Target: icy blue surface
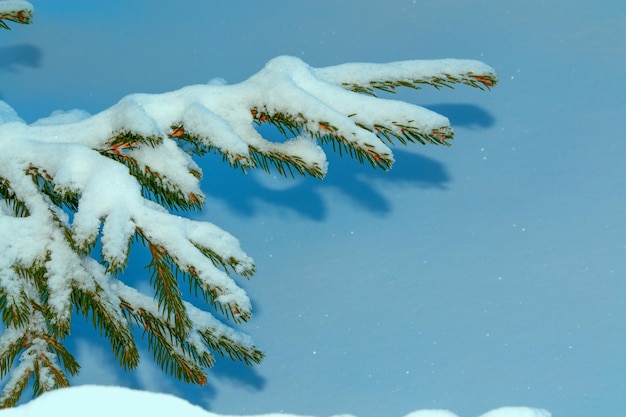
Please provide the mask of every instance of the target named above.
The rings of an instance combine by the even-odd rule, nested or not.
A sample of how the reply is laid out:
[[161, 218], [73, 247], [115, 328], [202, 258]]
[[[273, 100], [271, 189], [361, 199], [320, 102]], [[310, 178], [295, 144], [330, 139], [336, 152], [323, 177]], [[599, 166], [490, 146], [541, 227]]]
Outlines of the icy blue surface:
[[301, 179], [288, 181], [258, 172], [245, 176], [220, 164], [218, 158], [205, 158], [203, 186], [209, 197], [205, 218], [234, 233], [257, 262], [258, 274], [246, 285], [257, 314], [244, 328], [268, 354], [262, 365], [251, 369], [221, 360], [204, 389], [174, 383], [147, 360], [136, 373], [125, 374], [117, 369], [106, 343], [76, 335], [72, 348], [84, 365], [77, 383], [110, 383], [175, 393], [219, 413], [263, 413], [281, 411], [320, 416], [348, 412], [362, 417], [401, 416], [414, 409], [443, 408], [470, 417], [507, 404], [546, 408], [558, 417], [622, 416], [626, 407], [626, 149], [623, 130], [626, 106], [622, 80], [626, 71], [626, 3], [619, 1], [321, 1], [309, 2], [267, 1], [208, 2], [186, 1], [83, 2], [83, 1], [35, 2], [34, 24], [0, 34], [0, 95], [28, 122], [47, 115], [53, 110], [79, 108], [95, 113], [133, 92], [161, 92], [221, 77], [232, 83], [249, 77], [275, 55], [296, 55], [315, 67], [353, 61], [385, 61], [452, 57], [483, 60], [497, 70], [501, 82], [491, 93], [471, 89], [403, 91], [396, 96], [449, 116], [457, 134], [451, 148], [414, 146], [396, 149], [397, 164], [388, 174], [333, 156], [327, 180]]

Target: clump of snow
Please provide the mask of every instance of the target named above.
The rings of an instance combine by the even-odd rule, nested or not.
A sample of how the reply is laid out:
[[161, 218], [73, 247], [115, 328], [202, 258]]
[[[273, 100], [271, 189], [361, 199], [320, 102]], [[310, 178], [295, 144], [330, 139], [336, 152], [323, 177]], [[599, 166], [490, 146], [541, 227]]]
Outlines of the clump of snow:
[[9, 13], [20, 11], [28, 11], [33, 12], [33, 8], [32, 4], [27, 1], [21, 0], [5, 0], [0, 2], [0, 14], [4, 14]]
[[523, 407], [503, 407], [491, 411], [484, 414], [480, 417], [551, 417], [551, 413], [547, 411], [548, 410]]
[[[139, 416], [162, 417], [182, 416], [187, 417], [226, 417], [219, 414], [211, 412], [177, 397], [167, 394], [139, 391], [126, 388], [110, 386], [95, 386], [85, 385], [70, 388], [66, 388], [47, 393], [36, 399], [19, 407], [0, 411], [0, 417], [43, 417], [52, 416], [77, 417], [134, 417]], [[478, 417], [551, 417], [550, 413], [545, 410], [522, 407], [507, 407], [488, 412]], [[410, 413], [404, 417], [459, 417], [452, 412], [443, 410], [421, 410]], [[256, 417], [299, 417], [294, 415], [281, 412], [254, 416]], [[350, 417], [344, 414], [333, 417]]]
[[227, 83], [227, 82], [224, 78], [218, 77], [214, 77], [216, 78], [213, 78], [207, 82], [207, 85], [217, 85], [215, 86], [226, 85]]
[[58, 110], [54, 111], [47, 117], [39, 119], [31, 124], [34, 126], [42, 126], [59, 125], [73, 123], [86, 119], [91, 116], [89, 113], [83, 110], [79, 109], [73, 109], [66, 111]]
[[24, 121], [20, 118], [15, 110], [4, 101], [0, 100], [0, 124], [12, 122], [22, 122]]
[[194, 103], [187, 107], [181, 120], [187, 132], [198, 136], [202, 138], [204, 143], [209, 146], [215, 146], [227, 155], [236, 155], [242, 158], [249, 158], [248, 145], [233, 129], [232, 125], [204, 106], [198, 103]]

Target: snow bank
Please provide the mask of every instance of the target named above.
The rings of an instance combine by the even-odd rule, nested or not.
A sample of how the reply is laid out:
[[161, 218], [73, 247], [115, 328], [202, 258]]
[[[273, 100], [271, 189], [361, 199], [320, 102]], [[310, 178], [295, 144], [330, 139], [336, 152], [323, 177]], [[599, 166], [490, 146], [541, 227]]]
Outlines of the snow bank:
[[[162, 417], [182, 416], [189, 417], [219, 417], [221, 415], [207, 411], [180, 398], [167, 394], [147, 392], [120, 387], [85, 385], [53, 391], [45, 394], [35, 400], [18, 407], [0, 411], [0, 417], [39, 417], [50, 416], [81, 417], [87, 416], [92, 417], [134, 417], [139, 416]], [[544, 410], [521, 407], [504, 407], [486, 413], [479, 417], [551, 417], [550, 413]], [[458, 417], [453, 412], [442, 410], [421, 410], [410, 413], [405, 417]], [[289, 414], [277, 413], [256, 416], [259, 417], [297, 417]]]

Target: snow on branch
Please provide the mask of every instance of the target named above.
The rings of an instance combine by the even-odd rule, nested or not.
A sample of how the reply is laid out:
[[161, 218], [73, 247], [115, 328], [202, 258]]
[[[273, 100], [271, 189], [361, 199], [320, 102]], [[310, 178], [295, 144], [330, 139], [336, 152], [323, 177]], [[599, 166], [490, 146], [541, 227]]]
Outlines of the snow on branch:
[[[247, 363], [257, 363], [264, 357], [249, 338], [218, 321], [212, 314], [186, 302], [179, 281], [187, 281], [191, 292], [200, 296], [217, 311], [236, 323], [252, 318], [251, 301], [232, 275], [248, 278], [256, 272], [253, 260], [242, 250], [237, 239], [215, 225], [180, 217], [180, 211], [201, 210], [205, 199], [200, 187], [201, 169], [192, 157], [219, 151], [226, 162], [245, 171], [254, 168], [322, 177], [328, 170], [324, 144], [377, 167], [388, 169], [394, 161], [390, 144], [415, 142], [447, 145], [453, 134], [446, 117], [412, 104], [375, 97], [374, 91], [429, 84], [438, 87], [461, 83], [480, 88], [491, 88], [497, 80], [491, 68], [476, 61], [454, 60], [397, 62], [389, 64], [350, 64], [314, 69], [297, 58], [284, 56], [271, 60], [260, 72], [237, 85], [215, 84], [197, 85], [162, 94], [133, 94], [94, 116], [78, 111], [57, 113], [28, 125], [5, 103], [0, 101], [0, 307], [6, 331], [0, 338], [0, 364], [3, 376], [20, 357], [0, 400], [11, 405], [33, 377], [36, 391], [66, 385], [65, 371], [76, 373], [79, 367], [61, 343], [69, 333], [73, 309], [89, 318], [108, 340], [123, 369], [136, 368], [139, 358], [131, 328], [143, 329], [152, 353], [164, 370], [185, 381], [201, 384], [207, 381], [204, 369], [213, 363], [213, 351]], [[146, 296], [121, 282], [133, 242], [147, 246], [151, 259], [148, 267], [154, 297]], [[273, 141], [259, 134], [258, 124], [269, 123], [286, 136], [286, 141]], [[16, 5], [27, 11], [23, 2], [0, 2], [0, 12]]]
[[393, 93], [399, 86], [419, 89], [421, 85], [430, 85], [437, 88], [446, 87], [452, 88], [452, 84], [459, 83], [482, 89], [490, 89], [498, 82], [493, 68], [479, 61], [473, 60], [442, 59], [440, 60], [421, 60], [405, 61], [383, 64], [361, 63], [349, 63], [331, 67], [316, 69], [315, 74], [321, 79], [341, 86], [350, 90], [375, 95], [375, 89]]
[[5, 20], [24, 24], [28, 24], [32, 22], [33, 6], [28, 1], [20, 0], [5, 0], [0, 2], [0, 28], [10, 29]]

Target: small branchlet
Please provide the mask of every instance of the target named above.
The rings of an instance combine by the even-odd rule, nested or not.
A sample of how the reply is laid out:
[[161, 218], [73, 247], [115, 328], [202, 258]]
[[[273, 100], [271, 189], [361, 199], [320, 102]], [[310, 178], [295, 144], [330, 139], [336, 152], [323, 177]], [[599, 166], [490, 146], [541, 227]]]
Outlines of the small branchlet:
[[16, 10], [5, 13], [0, 15], [0, 28], [10, 30], [10, 28], [5, 21], [10, 21], [22, 24], [30, 24], [32, 21], [32, 10], [26, 9], [22, 9], [20, 10]]
[[122, 301], [121, 306], [128, 317], [142, 328], [144, 336], [148, 338], [148, 348], [152, 353], [158, 365], [166, 372], [187, 383], [206, 384], [207, 379], [203, 367], [211, 367], [214, 362], [213, 355], [206, 350], [200, 350], [195, 346], [187, 341], [189, 332], [181, 333], [177, 328], [176, 324], [164, 317], [156, 316], [143, 308], [133, 308], [130, 302]]
[[[222, 155], [223, 162], [227, 163], [234, 168], [239, 169], [245, 173], [247, 169], [255, 166], [254, 160], [245, 155], [233, 153], [221, 148], [212, 145], [211, 138], [197, 134], [185, 128], [182, 122], [172, 124], [168, 137], [177, 139], [179, 146], [188, 153], [192, 155], [203, 156], [210, 153], [218, 153]], [[201, 178], [201, 173], [197, 171], [191, 173], [199, 179]]]
[[184, 334], [191, 328], [192, 324], [186, 311], [178, 283], [178, 277], [176, 273], [178, 267], [175, 261], [164, 247], [152, 241], [145, 235], [141, 229], [137, 228], [136, 235], [143, 244], [148, 247], [151, 257], [149, 264], [145, 267], [150, 271], [150, 283], [154, 289], [159, 308], [165, 317], [172, 320], [175, 324], [177, 333]]
[[463, 84], [483, 90], [488, 90], [497, 84], [498, 80], [496, 76], [490, 73], [484, 74], [476, 74], [469, 72], [467, 73], [454, 75], [448, 74], [444, 74], [437, 76], [399, 80], [371, 80], [368, 84], [346, 83], [340, 85], [347, 90], [365, 94], [377, 97], [376, 90], [394, 94], [397, 87], [405, 87], [419, 90], [424, 85], [429, 85], [438, 89], [445, 88], [454, 88], [454, 84]]
[[0, 200], [3, 200], [6, 207], [13, 212], [14, 217], [26, 217], [30, 215], [28, 208], [24, 202], [18, 198], [7, 179], [0, 177]]
[[200, 332], [200, 333], [205, 343], [213, 350], [219, 353], [223, 356], [227, 356], [232, 360], [242, 361], [248, 365], [257, 364], [261, 362], [264, 357], [264, 353], [255, 347], [244, 346], [229, 338], [225, 335], [216, 336], [210, 329], [206, 329]]
[[79, 194], [68, 188], [62, 188], [55, 184], [54, 178], [44, 169], [31, 165], [26, 169], [25, 173], [31, 177], [34, 183], [42, 194], [46, 195], [54, 205], [61, 209], [65, 209], [74, 212], [78, 211]]
[[96, 284], [95, 291], [90, 291], [78, 288], [74, 288], [71, 295], [73, 304], [76, 310], [88, 320], [90, 316], [93, 327], [98, 330], [101, 336], [105, 336], [108, 339], [114, 353], [123, 369], [127, 370], [136, 368], [139, 363], [139, 353], [132, 334], [127, 323], [111, 313], [111, 309], [106, 306], [102, 296], [103, 289]]
[[[136, 178], [141, 186], [143, 197], [151, 199], [171, 210], [179, 210], [186, 211], [201, 210], [204, 204], [204, 197], [197, 193], [185, 193], [162, 174], [148, 166], [140, 167], [136, 159], [132, 157], [132, 150], [144, 145], [153, 147], [159, 144], [162, 139], [150, 138], [145, 138], [137, 134], [126, 133], [119, 134], [109, 141], [104, 149], [99, 149], [99, 153], [126, 166], [132, 176]], [[199, 179], [202, 174], [196, 170], [190, 170], [191, 175]]]
[[[390, 168], [392, 160], [387, 155], [380, 155], [367, 146], [361, 146], [357, 143], [349, 141], [339, 133], [337, 128], [330, 123], [322, 120], [317, 122], [309, 120], [302, 114], [293, 115], [282, 112], [272, 112], [265, 108], [261, 109], [254, 107], [251, 111], [254, 122], [258, 124], [267, 123], [273, 126], [287, 138], [300, 135], [305, 133], [312, 138], [319, 140], [322, 144], [331, 143], [334, 151], [336, 151], [341, 155], [345, 153], [361, 162], [368, 161], [373, 167]], [[251, 146], [250, 151], [259, 167], [269, 173], [271, 165], [276, 169], [278, 173], [284, 176], [288, 174], [293, 177], [293, 170], [302, 175], [306, 174], [318, 178], [323, 178], [325, 174], [318, 164], [308, 164], [301, 158], [294, 155], [289, 155], [279, 151], [263, 151]]]

